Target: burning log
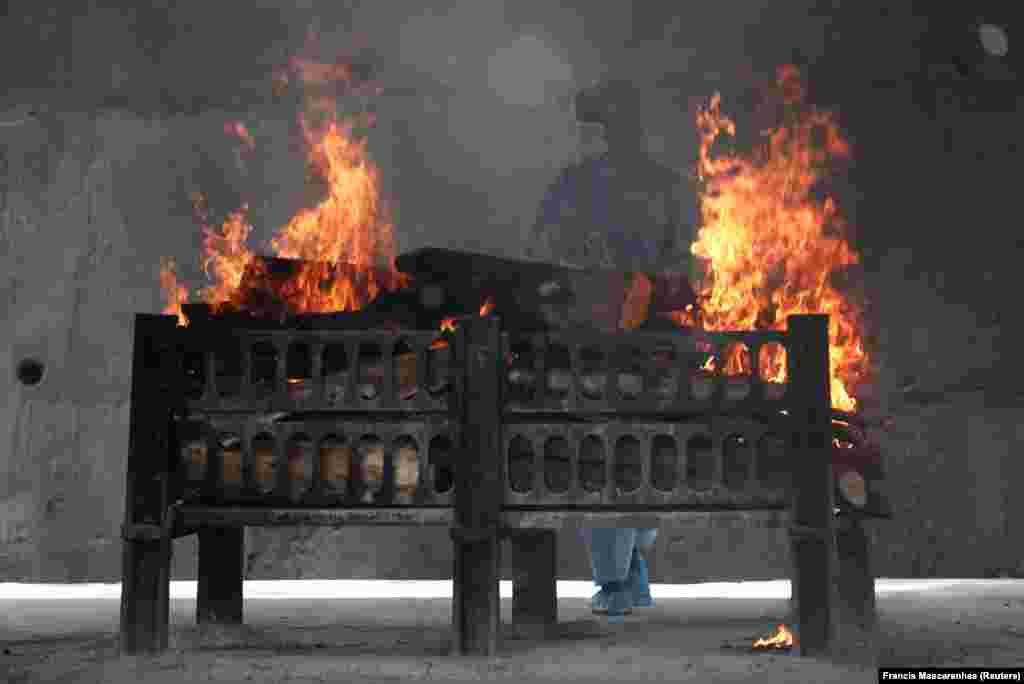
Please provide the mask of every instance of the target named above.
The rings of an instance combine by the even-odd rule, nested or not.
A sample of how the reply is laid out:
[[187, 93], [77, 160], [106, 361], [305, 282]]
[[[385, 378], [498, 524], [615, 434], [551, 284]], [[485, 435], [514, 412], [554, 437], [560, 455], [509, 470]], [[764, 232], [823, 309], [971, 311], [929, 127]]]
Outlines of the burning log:
[[[581, 326], [609, 331], [627, 330], [655, 326], [678, 326], [670, 320], [695, 307], [695, 294], [682, 274], [652, 274], [574, 269], [442, 249], [420, 249], [397, 258], [399, 274], [384, 268], [370, 268], [349, 264], [334, 265], [271, 257], [254, 257], [247, 266], [239, 286], [229, 299], [214, 306], [186, 303], [181, 310], [190, 325], [205, 324], [214, 318], [227, 324], [252, 328], [383, 329], [454, 329], [462, 318], [493, 312], [505, 319], [505, 326], [522, 330], [562, 329]], [[376, 295], [366, 306], [349, 309], [320, 310], [310, 300], [310, 279], [314, 277], [326, 300], [337, 301], [340, 289], [349, 288], [364, 292], [377, 283]], [[414, 372], [412, 359], [399, 372]]]
[[320, 299], [333, 304], [335, 311], [353, 310], [357, 308], [355, 293], [397, 290], [399, 280], [394, 272], [384, 267], [374, 267], [345, 263], [332, 264], [274, 257], [255, 256], [247, 265], [238, 288], [229, 300], [219, 306], [217, 312], [221, 314], [243, 311], [254, 317], [281, 320], [291, 316], [322, 311]]
[[493, 298], [495, 312], [506, 320], [506, 327], [524, 330], [563, 329], [581, 326], [609, 331], [630, 330], [652, 324], [674, 312], [683, 312], [696, 305], [696, 296], [686, 277], [676, 273], [651, 274], [565, 268], [542, 263], [508, 259], [445, 249], [425, 248], [399, 256], [396, 260], [396, 267], [417, 282], [424, 307], [438, 311], [437, 327], [445, 317], [456, 315], [478, 315], [479, 302], [486, 294]]

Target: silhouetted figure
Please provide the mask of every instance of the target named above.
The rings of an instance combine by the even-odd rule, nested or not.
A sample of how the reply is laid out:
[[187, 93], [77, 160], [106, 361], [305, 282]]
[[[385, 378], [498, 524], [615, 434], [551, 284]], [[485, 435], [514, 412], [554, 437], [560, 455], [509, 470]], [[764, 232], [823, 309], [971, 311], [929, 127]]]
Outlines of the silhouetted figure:
[[[612, 81], [578, 93], [575, 102], [578, 121], [603, 125], [607, 152], [566, 168], [546, 193], [528, 243], [527, 257], [569, 266], [650, 272], [669, 271], [690, 273], [692, 260], [688, 250], [694, 238], [695, 195], [685, 178], [649, 157], [644, 128], [634, 118], [639, 93], [630, 82]], [[652, 605], [647, 574], [647, 564], [638, 549], [654, 544], [657, 529], [604, 528], [583, 530], [584, 540], [590, 548], [594, 583], [602, 588], [592, 597], [592, 609], [616, 621], [635, 607]]]

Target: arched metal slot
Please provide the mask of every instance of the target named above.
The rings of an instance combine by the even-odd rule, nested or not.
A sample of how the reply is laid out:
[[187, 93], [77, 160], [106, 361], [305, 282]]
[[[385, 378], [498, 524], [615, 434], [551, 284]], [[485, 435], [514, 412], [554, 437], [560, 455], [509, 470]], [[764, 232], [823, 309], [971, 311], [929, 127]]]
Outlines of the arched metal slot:
[[357, 489], [361, 503], [377, 503], [385, 484], [385, 445], [382, 439], [377, 435], [369, 434], [363, 436], [359, 441], [357, 448]]
[[642, 446], [640, 440], [632, 435], [623, 435], [616, 442], [614, 455], [615, 485], [621, 494], [628, 494], [637, 491], [643, 483], [643, 461]]
[[587, 435], [580, 441], [578, 466], [580, 486], [586, 492], [599, 492], [605, 489], [607, 483], [606, 470], [606, 454], [603, 440], [598, 435]]
[[676, 350], [669, 344], [660, 344], [652, 352], [652, 366], [655, 370], [651, 379], [651, 389], [653, 396], [660, 400], [672, 400], [678, 395], [680, 370]]
[[599, 400], [605, 397], [607, 382], [607, 368], [605, 356], [600, 347], [594, 346], [583, 347], [579, 354], [580, 368], [580, 391], [585, 398], [591, 400]]
[[733, 341], [726, 345], [723, 354], [722, 374], [725, 382], [724, 391], [726, 401], [741, 401], [749, 397], [752, 387], [751, 383], [752, 377], [752, 357], [749, 347], [741, 341]]
[[639, 398], [645, 390], [645, 356], [641, 350], [633, 347], [622, 347], [616, 350], [615, 358], [616, 378], [616, 388], [620, 398], [626, 400], [634, 400]]
[[400, 338], [395, 344], [393, 350], [393, 372], [395, 396], [401, 401], [409, 401], [414, 400], [418, 392], [418, 358], [416, 352], [406, 339]]
[[364, 342], [359, 345], [358, 359], [357, 364], [358, 369], [357, 394], [361, 400], [371, 401], [379, 398], [383, 392], [385, 381], [386, 370], [381, 345], [373, 342]]
[[508, 484], [512, 491], [518, 494], [529, 493], [533, 488], [534, 466], [534, 451], [531, 442], [521, 435], [517, 435], [510, 441], [507, 454]]
[[671, 435], [655, 435], [651, 442], [651, 486], [656, 490], [662, 492], [671, 492], [676, 488], [679, 481], [679, 465], [678, 450], [676, 441]]
[[772, 341], [762, 345], [758, 352], [758, 370], [759, 378], [762, 383], [764, 398], [770, 400], [779, 400], [785, 395], [788, 372], [788, 358], [785, 346], [778, 342]]
[[548, 346], [545, 359], [546, 377], [545, 384], [547, 395], [554, 399], [563, 400], [569, 396], [571, 391], [573, 378], [571, 365], [571, 357], [568, 349], [565, 345], [556, 343]]
[[402, 435], [395, 440], [394, 451], [394, 473], [396, 502], [407, 504], [414, 502], [419, 485], [420, 469], [419, 448], [415, 439], [408, 435]]
[[347, 443], [344, 437], [339, 435], [328, 435], [322, 442], [320, 448], [320, 459], [319, 478], [321, 490], [325, 495], [336, 497], [344, 497], [348, 492], [352, 474], [353, 455], [351, 447]]
[[453, 489], [454, 485], [453, 452], [451, 440], [446, 436], [438, 435], [431, 439], [428, 450], [428, 459], [431, 470], [431, 477], [435, 494], [447, 494]]
[[536, 399], [536, 352], [528, 339], [520, 339], [513, 342], [509, 348], [509, 355], [507, 367], [507, 396], [510, 403], [517, 404], [530, 404]]
[[757, 444], [756, 479], [761, 486], [771, 490], [788, 491], [792, 482], [791, 467], [787, 451], [787, 441], [783, 436], [773, 433], [769, 433], [762, 436]]
[[298, 502], [306, 495], [313, 485], [313, 477], [314, 461], [316, 454], [314, 442], [309, 436], [303, 433], [298, 433], [291, 436], [288, 441], [286, 450], [287, 458], [288, 491], [289, 499], [293, 502]]
[[552, 493], [560, 494], [568, 491], [571, 483], [571, 468], [570, 447], [567, 439], [561, 436], [553, 436], [546, 440], [544, 447], [544, 480], [546, 489]]
[[254, 344], [251, 349], [250, 366], [251, 373], [250, 380], [253, 392], [258, 395], [265, 395], [273, 393], [277, 382], [278, 364], [278, 350], [271, 342], [262, 341]]
[[442, 396], [452, 388], [451, 378], [452, 356], [451, 342], [443, 336], [439, 336], [431, 342], [427, 352], [427, 391], [430, 396], [436, 399]]
[[294, 401], [303, 401], [312, 397], [313, 391], [313, 359], [310, 346], [303, 342], [294, 342], [288, 346], [286, 358], [286, 371], [287, 393], [290, 399]]
[[351, 367], [347, 350], [343, 343], [332, 343], [326, 345], [323, 351], [322, 362], [322, 371], [325, 396], [325, 400], [330, 404], [335, 404], [345, 400]]
[[251, 461], [250, 470], [253, 488], [257, 493], [265, 495], [273, 493], [276, 488], [277, 470], [278, 466], [275, 445], [276, 447], [274, 436], [268, 433], [261, 433], [253, 438], [250, 444]]
[[709, 489], [713, 486], [716, 468], [712, 439], [705, 435], [696, 435], [687, 440], [687, 469], [686, 476], [687, 486], [693, 491], [703, 491]]
[[238, 341], [233, 339], [225, 342], [213, 353], [214, 374], [217, 393], [220, 397], [232, 397], [241, 394], [244, 377], [244, 367], [242, 350]]
[[726, 437], [723, 443], [723, 475], [725, 487], [732, 491], [741, 491], [747, 487], [749, 483], [750, 469], [753, 457], [752, 446], [748, 438], [741, 434], [733, 434]]

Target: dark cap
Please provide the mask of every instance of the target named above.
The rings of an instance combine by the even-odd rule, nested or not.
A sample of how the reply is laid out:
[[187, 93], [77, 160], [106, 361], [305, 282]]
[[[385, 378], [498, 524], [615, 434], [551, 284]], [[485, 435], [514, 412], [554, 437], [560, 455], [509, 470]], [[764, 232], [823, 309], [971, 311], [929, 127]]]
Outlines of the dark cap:
[[608, 125], [611, 121], [624, 115], [635, 106], [641, 91], [632, 81], [621, 79], [603, 81], [578, 91], [575, 98], [576, 119], [582, 123], [597, 123]]

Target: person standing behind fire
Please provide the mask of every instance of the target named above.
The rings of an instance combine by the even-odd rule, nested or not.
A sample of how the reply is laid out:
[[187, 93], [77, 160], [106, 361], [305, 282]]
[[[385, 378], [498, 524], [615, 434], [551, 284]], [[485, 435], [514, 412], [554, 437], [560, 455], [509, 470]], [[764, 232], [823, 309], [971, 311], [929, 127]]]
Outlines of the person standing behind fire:
[[[566, 167], [546, 193], [528, 241], [527, 258], [583, 268], [603, 268], [645, 272], [682, 271], [689, 274], [692, 265], [689, 248], [694, 236], [696, 200], [692, 188], [683, 177], [649, 157], [645, 128], [633, 118], [641, 93], [631, 82], [615, 80], [578, 92], [575, 98], [576, 120], [583, 124], [599, 124], [603, 129], [606, 153]], [[634, 607], [653, 606], [648, 579], [647, 563], [640, 551], [648, 552], [657, 537], [657, 529], [583, 528], [580, 533], [590, 550], [593, 582], [601, 588], [591, 599], [592, 611], [608, 615], [610, 621], [618, 621]]]

